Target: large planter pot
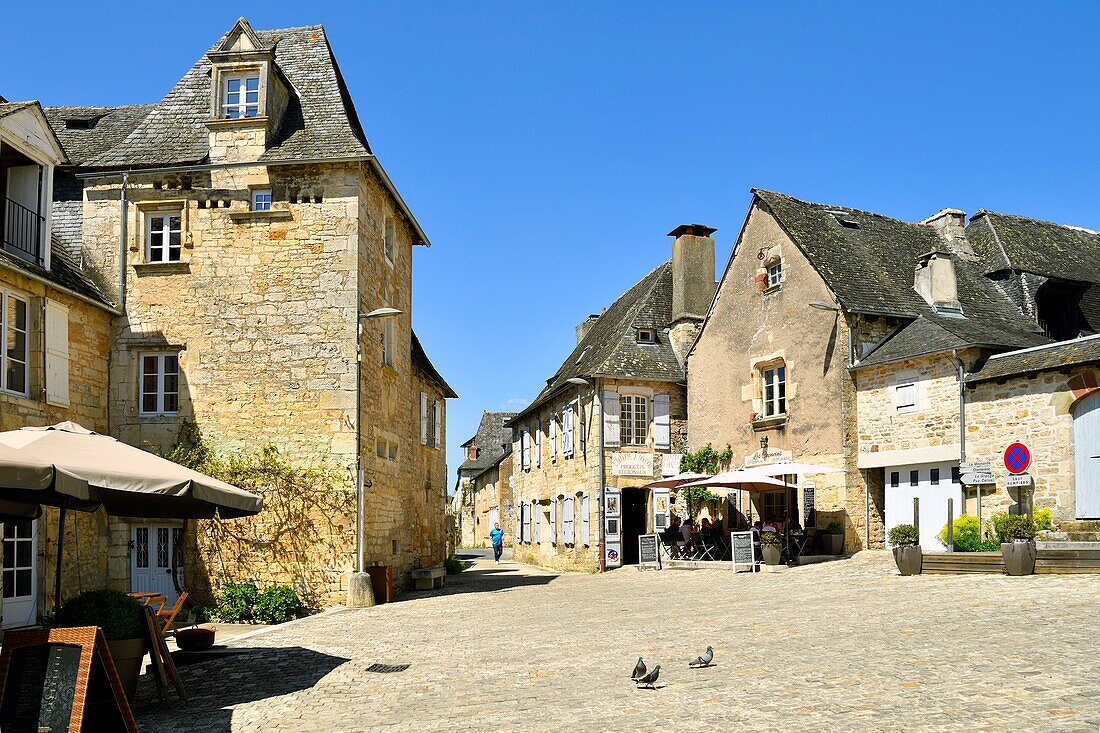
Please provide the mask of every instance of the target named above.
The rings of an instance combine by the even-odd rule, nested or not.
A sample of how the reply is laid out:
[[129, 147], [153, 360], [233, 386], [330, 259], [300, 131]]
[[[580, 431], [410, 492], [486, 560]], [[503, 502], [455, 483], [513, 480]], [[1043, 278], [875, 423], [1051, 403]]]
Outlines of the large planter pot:
[[844, 551], [844, 534], [825, 534], [823, 537], [823, 547], [826, 553], [832, 555], [841, 555]]
[[146, 642], [144, 638], [135, 638], [133, 639], [111, 640], [107, 642], [115, 667], [128, 700], [133, 701], [135, 694], [142, 661], [146, 651]]
[[922, 569], [922, 551], [920, 545], [905, 545], [893, 547], [893, 552], [894, 558], [901, 575], [906, 576], [920, 574]]
[[781, 545], [762, 545], [762, 556], [765, 564], [770, 565], [779, 565], [781, 560]]
[[1033, 575], [1036, 555], [1036, 544], [1032, 541], [1019, 542], [1001, 543], [1001, 549], [1004, 560], [1006, 574], [1012, 576]]

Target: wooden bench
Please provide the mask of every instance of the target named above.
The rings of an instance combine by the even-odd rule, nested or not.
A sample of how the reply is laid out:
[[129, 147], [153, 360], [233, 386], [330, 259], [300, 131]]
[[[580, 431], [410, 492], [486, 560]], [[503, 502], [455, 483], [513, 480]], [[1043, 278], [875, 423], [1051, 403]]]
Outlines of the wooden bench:
[[411, 571], [411, 576], [414, 581], [416, 590], [430, 590], [436, 588], [441, 588], [444, 586], [445, 574], [444, 566], [440, 565]]

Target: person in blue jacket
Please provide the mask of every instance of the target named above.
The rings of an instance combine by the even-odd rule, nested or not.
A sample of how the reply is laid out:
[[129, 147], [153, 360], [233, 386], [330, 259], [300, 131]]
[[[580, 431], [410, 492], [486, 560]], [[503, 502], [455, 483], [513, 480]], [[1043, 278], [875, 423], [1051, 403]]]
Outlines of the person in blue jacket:
[[488, 533], [493, 547], [495, 562], [499, 563], [501, 557], [503, 552], [503, 540], [504, 532], [500, 527], [499, 523], [496, 523], [493, 529]]

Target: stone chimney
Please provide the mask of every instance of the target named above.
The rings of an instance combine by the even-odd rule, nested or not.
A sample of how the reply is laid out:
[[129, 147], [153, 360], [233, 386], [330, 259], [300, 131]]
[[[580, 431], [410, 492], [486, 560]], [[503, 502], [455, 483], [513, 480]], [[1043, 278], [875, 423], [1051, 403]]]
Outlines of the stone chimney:
[[958, 290], [955, 266], [950, 254], [943, 250], [934, 250], [921, 256], [915, 268], [914, 288], [928, 304], [938, 309], [960, 310], [961, 306], [958, 299]]
[[576, 326], [575, 332], [576, 334], [576, 344], [580, 345], [580, 343], [599, 319], [600, 314], [590, 314], [586, 320], [580, 324]]
[[673, 237], [672, 250], [673, 291], [672, 296], [672, 321], [669, 333], [671, 343], [679, 358], [683, 361], [696, 336], [713, 300], [715, 292], [715, 261], [714, 240], [710, 237], [717, 229], [698, 224], [680, 225], [668, 234]]
[[949, 251], [971, 261], [978, 259], [966, 237], [965, 223], [966, 215], [962, 210], [946, 208], [921, 221], [920, 225], [929, 227], [937, 233], [943, 243], [948, 247]]

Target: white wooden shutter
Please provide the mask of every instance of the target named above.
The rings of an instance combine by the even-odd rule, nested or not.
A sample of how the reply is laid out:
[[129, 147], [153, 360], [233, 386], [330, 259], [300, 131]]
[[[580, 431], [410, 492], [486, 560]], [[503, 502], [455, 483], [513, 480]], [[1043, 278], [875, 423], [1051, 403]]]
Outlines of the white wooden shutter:
[[535, 542], [541, 544], [542, 540], [542, 529], [541, 520], [542, 512], [540, 503], [533, 503], [532, 508], [532, 520], [535, 526]]
[[523, 427], [521, 435], [521, 467], [523, 471], [529, 471], [531, 467], [530, 460], [530, 432], [528, 427]]
[[45, 382], [46, 402], [54, 405], [69, 406], [69, 341], [68, 310], [64, 305], [47, 299], [45, 310]]
[[434, 439], [434, 445], [437, 449], [442, 447], [442, 402], [437, 400], [434, 403], [435, 432]]
[[422, 391], [420, 394], [420, 437], [422, 445], [427, 445], [428, 441], [428, 395]]
[[530, 516], [527, 503], [525, 502], [521, 502], [520, 507], [520, 542], [523, 543], [528, 541], [530, 529]]
[[608, 390], [603, 392], [603, 412], [604, 446], [609, 447], [620, 447], [620, 400], [617, 392]]
[[581, 541], [585, 546], [589, 546], [589, 516], [590, 512], [589, 495], [584, 493], [581, 499]]
[[541, 467], [542, 443], [542, 424], [541, 419], [536, 421], [534, 450], [535, 452], [534, 462], [536, 467]]
[[550, 416], [549, 434], [550, 446], [550, 458], [552, 462], [556, 462], [558, 449], [557, 448], [557, 420], [556, 415], [552, 414]]
[[550, 502], [550, 543], [556, 545], [558, 540], [557, 533], [557, 508], [558, 500], [552, 499]]
[[575, 505], [575, 498], [572, 496], [566, 496], [563, 500], [563, 542], [570, 545], [575, 544], [575, 527], [574, 523]]
[[582, 457], [586, 455], [586, 428], [584, 416], [584, 410], [579, 400], [577, 401], [577, 412], [575, 420], [577, 427], [576, 433], [578, 437], [576, 442], [579, 443], [579, 449]]
[[563, 457], [568, 458], [573, 457], [573, 413], [572, 406], [565, 406], [562, 410], [562, 451]]
[[670, 449], [670, 443], [669, 394], [656, 394], [653, 398], [653, 432], [655, 449]]

